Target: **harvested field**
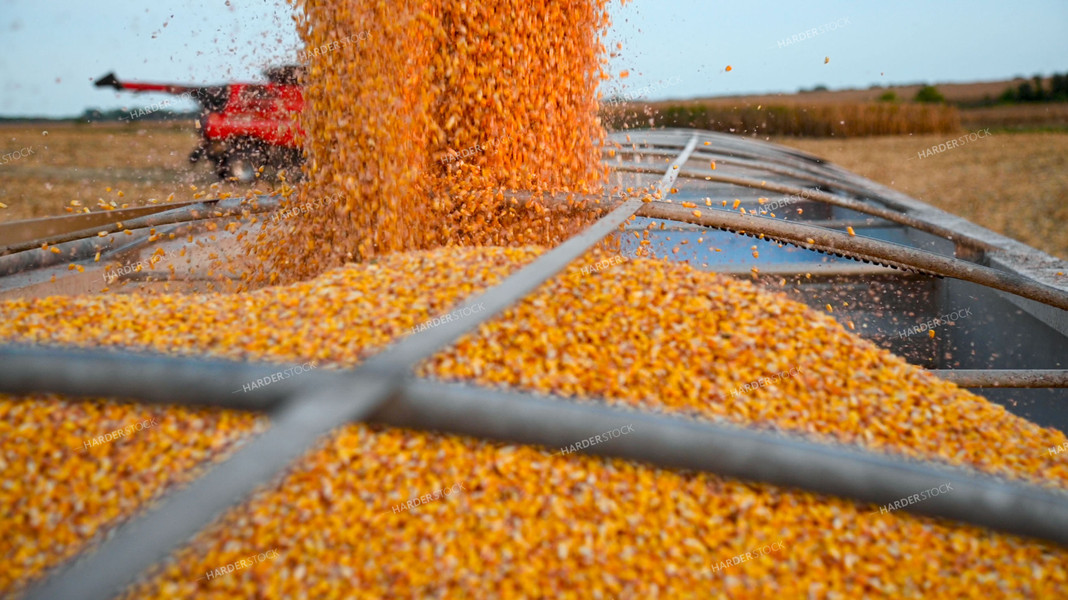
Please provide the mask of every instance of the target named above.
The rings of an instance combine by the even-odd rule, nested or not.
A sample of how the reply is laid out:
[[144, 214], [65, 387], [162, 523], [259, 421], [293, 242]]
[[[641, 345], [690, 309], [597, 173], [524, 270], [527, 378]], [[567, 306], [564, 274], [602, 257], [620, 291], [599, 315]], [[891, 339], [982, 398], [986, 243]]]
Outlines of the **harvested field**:
[[[0, 222], [68, 214], [74, 210], [95, 209], [103, 202], [134, 207], [155, 202], [179, 201], [217, 197], [223, 194], [242, 195], [252, 190], [267, 191], [276, 185], [266, 182], [247, 185], [220, 181], [206, 164], [191, 165], [187, 159], [198, 139], [192, 122], [177, 123], [127, 123], [80, 125], [64, 123], [0, 125], [1, 148], [6, 152], [22, 148], [32, 148], [34, 153], [0, 166], [0, 202], [8, 206], [0, 209]], [[72, 208], [71, 201], [80, 203]]]

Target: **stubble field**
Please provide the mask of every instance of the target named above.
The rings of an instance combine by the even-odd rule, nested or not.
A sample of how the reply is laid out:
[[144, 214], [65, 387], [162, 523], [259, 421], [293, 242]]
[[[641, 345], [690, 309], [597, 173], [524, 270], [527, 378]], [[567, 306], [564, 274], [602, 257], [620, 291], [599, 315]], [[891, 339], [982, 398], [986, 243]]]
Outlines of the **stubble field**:
[[68, 208], [96, 210], [101, 201], [134, 207], [154, 202], [179, 201], [217, 197], [220, 193], [240, 194], [257, 189], [265, 191], [272, 188], [266, 181], [251, 185], [220, 182], [205, 163], [189, 164], [188, 157], [199, 139], [191, 121], [171, 124], [113, 124], [75, 125], [67, 123], [0, 125], [0, 155], [29, 148], [33, 153], [0, 165], [0, 202], [8, 206], [0, 209], [0, 222], [69, 214]]

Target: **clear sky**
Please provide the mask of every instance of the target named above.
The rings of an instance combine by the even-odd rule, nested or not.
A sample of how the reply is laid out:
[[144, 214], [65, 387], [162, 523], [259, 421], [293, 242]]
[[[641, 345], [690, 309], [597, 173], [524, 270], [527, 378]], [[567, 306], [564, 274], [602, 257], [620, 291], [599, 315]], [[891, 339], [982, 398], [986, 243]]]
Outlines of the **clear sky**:
[[[984, 81], [1068, 71], [1068, 0], [994, 1], [907, 0], [893, 2], [701, 0], [633, 0], [623, 7], [613, 2], [614, 24], [607, 41], [624, 43], [621, 55], [612, 60], [613, 74], [628, 68], [632, 77], [610, 85], [624, 91], [663, 82], [650, 99], [792, 91], [822, 84], [834, 89], [899, 83]], [[229, 80], [255, 80], [264, 66], [294, 61], [299, 42], [288, 5], [282, 0], [0, 0], [0, 116], [75, 116], [90, 108], [141, 107], [161, 100], [164, 96], [120, 94], [90, 86], [92, 80], [112, 70], [124, 79], [217, 84]], [[783, 45], [780, 41], [832, 22], [837, 27], [808, 39]], [[175, 110], [195, 107], [175, 103]]]

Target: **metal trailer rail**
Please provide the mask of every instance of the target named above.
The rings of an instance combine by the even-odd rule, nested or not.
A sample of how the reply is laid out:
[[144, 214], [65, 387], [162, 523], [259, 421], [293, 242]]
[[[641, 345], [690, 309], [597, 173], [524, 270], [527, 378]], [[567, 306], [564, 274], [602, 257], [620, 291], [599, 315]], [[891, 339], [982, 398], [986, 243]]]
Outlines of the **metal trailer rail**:
[[[412, 367], [526, 296], [636, 214], [655, 207], [631, 197], [579, 235], [543, 255], [496, 286], [462, 304], [484, 303], [487, 310], [404, 338], [350, 372], [307, 374], [301, 381], [234, 396], [231, 389], [276, 369], [269, 365], [224, 363], [104, 351], [90, 353], [14, 346], [0, 347], [0, 391], [23, 394], [38, 391], [131, 398], [142, 401], [190, 404], [191, 395], [205, 405], [269, 412], [273, 426], [222, 464], [122, 526], [89, 555], [75, 559], [30, 590], [30, 598], [108, 598], [259, 486], [268, 482], [331, 430], [355, 420], [555, 447], [624, 423], [642, 423], [633, 444], [605, 443], [593, 453], [629, 458], [671, 468], [689, 468], [849, 497], [861, 502], [888, 503], [935, 483], [953, 482], [961, 491], [909, 507], [915, 513], [945, 517], [1068, 545], [1068, 492], [1001, 480], [966, 471], [741, 429], [543, 397], [412, 379]], [[715, 133], [657, 132], [647, 135], [654, 146], [659, 135], [680, 151], [655, 186], [654, 194], [665, 198], [701, 139], [717, 140]], [[1054, 369], [1043, 372], [1020, 370], [961, 375], [971, 383], [1034, 386], [1064, 385], [1065, 371]], [[813, 159], [791, 151], [771, 152], [772, 162], [818, 175], [822, 167]], [[1018, 287], [1039, 284], [1055, 301], [1065, 295], [1039, 272], [1016, 271]], [[868, 184], [835, 172], [826, 185], [846, 181], [856, 191]], [[174, 385], [145, 384], [149, 372]], [[745, 230], [757, 234], [759, 226]]]
[[[140, 207], [106, 212], [107, 219], [98, 220], [92, 227], [84, 228], [86, 222], [79, 218], [87, 215], [77, 215], [73, 217], [57, 217], [35, 220], [32, 227], [20, 227], [18, 222], [0, 227], [0, 234], [15, 231], [17, 237], [3, 239], [17, 239], [29, 231], [67, 229], [43, 238], [30, 241], [22, 241], [0, 248], [0, 277], [28, 270], [86, 259], [100, 252], [120, 253], [143, 246], [148, 241], [145, 237], [116, 247], [113, 238], [101, 239], [100, 233], [110, 234], [229, 217], [244, 216], [276, 210], [280, 202], [277, 197], [269, 196], [250, 201], [237, 198], [187, 202], [169, 205], [142, 216]], [[60, 250], [59, 254], [46, 250], [44, 246], [53, 246]], [[175, 231], [170, 227], [162, 235]]]
[[[676, 193], [646, 204], [626, 230], [624, 252], [637, 249], [627, 236], [638, 233], [655, 255], [688, 262], [697, 268], [751, 279], [820, 311], [825, 311], [857, 334], [1040, 425], [1068, 430], [1068, 392], [1059, 373], [1068, 368], [1068, 263], [901, 194], [800, 151], [725, 134], [701, 132], [703, 142], [679, 175]], [[688, 130], [655, 130], [613, 134], [608, 160], [618, 174], [627, 173], [640, 181], [677, 147]], [[965, 314], [965, 321], [946, 317]]]

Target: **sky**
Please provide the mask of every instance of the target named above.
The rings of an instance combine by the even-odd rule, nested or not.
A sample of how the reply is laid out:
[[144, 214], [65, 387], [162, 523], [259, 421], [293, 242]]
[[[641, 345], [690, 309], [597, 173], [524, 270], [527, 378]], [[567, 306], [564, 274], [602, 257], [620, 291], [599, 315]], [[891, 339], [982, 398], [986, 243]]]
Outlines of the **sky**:
[[[610, 64], [613, 75], [628, 69], [629, 78], [607, 82], [605, 91], [625, 92], [650, 86], [649, 100], [777, 92], [790, 93], [820, 85], [839, 89], [922, 82], [939, 83], [1003, 80], [1016, 76], [1068, 72], [1068, 0], [994, 1], [907, 0], [895, 2], [806, 1], [631, 0], [625, 5], [612, 3], [613, 25], [605, 38], [611, 48], [624, 44]], [[201, 84], [260, 80], [263, 67], [294, 61], [300, 44], [288, 4], [283, 0], [93, 0], [0, 0], [0, 116], [76, 117], [86, 109], [140, 108], [162, 100], [165, 96], [124, 94], [91, 86], [93, 80], [113, 70], [122, 79]], [[193, 110], [195, 104], [175, 102], [173, 110]], [[815, 29], [815, 36], [793, 42], [790, 38]]]

